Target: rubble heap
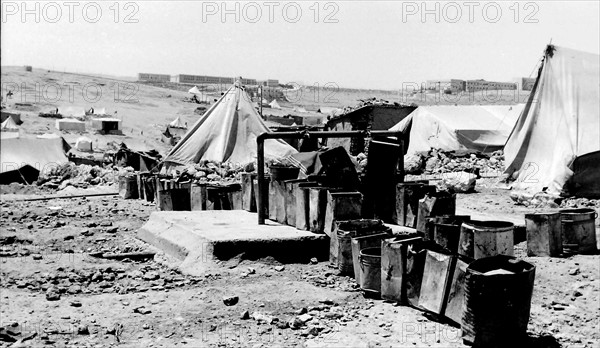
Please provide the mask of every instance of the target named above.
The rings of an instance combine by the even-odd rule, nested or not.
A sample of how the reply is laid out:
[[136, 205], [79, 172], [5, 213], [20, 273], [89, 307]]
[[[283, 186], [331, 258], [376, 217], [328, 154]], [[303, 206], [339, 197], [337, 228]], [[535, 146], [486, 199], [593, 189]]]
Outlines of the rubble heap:
[[52, 168], [51, 170], [45, 173], [41, 173], [36, 183], [39, 186], [54, 189], [62, 190], [68, 186], [72, 186], [80, 188], [86, 188], [92, 185], [109, 185], [118, 182], [118, 178], [117, 171], [111, 168], [103, 168], [99, 166], [94, 166], [83, 164], [77, 165], [71, 162], [68, 162]]
[[180, 182], [191, 180], [191, 181], [203, 183], [207, 182], [212, 183], [220, 182], [221, 183], [241, 182], [241, 173], [246, 172], [254, 172], [255, 165], [252, 163], [245, 165], [241, 165], [233, 163], [221, 163], [213, 161], [202, 160], [198, 164], [190, 165], [181, 170], [175, 170], [172, 174], [173, 178]]
[[500, 174], [504, 171], [504, 157], [502, 149], [489, 154], [477, 153], [468, 153], [446, 152], [437, 149], [433, 149], [424, 154], [410, 154], [404, 156], [404, 169], [407, 174], [437, 174], [451, 172], [466, 171], [464, 172], [487, 173], [494, 172]]
[[570, 197], [563, 200], [560, 204], [560, 208], [567, 208], [571, 209], [578, 208], [593, 208], [600, 209], [600, 199], [592, 199], [582, 198]]
[[361, 108], [366, 106], [375, 105], [383, 105], [410, 106], [416, 106], [416, 104], [406, 104], [394, 102], [391, 102], [383, 99], [379, 99], [375, 97], [371, 98], [365, 99], [358, 99], [359, 103], [357, 105], [353, 106], [347, 106], [343, 108], [343, 114], [345, 114]]

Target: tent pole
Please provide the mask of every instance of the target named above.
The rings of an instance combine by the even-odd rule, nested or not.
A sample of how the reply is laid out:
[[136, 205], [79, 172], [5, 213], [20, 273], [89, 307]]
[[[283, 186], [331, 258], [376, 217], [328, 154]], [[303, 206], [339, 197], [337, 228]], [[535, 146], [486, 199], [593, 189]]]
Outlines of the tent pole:
[[257, 181], [258, 179], [257, 186], [258, 192], [255, 193], [257, 200], [258, 222], [259, 225], [264, 225], [265, 223], [264, 205], [265, 201], [265, 197], [267, 193], [264, 189], [264, 142], [265, 138], [258, 135], [257, 140]]

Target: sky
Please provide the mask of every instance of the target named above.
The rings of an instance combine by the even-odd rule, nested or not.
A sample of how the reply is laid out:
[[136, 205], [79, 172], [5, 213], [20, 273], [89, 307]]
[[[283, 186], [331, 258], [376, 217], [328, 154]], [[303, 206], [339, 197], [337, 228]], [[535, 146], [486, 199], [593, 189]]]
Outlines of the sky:
[[62, 71], [134, 77], [137, 73], [190, 74], [267, 79], [321, 86], [330, 83], [349, 88], [398, 89], [404, 84], [454, 78], [465, 79], [481, 78], [496, 81], [508, 81], [532, 75], [547, 43], [598, 54], [600, 50], [600, 1], [479, 2], [475, 1], [440, 2], [436, 1], [362, 1], [232, 2], [212, 1], [40, 2], [2, 1], [1, 65], [29, 65]]

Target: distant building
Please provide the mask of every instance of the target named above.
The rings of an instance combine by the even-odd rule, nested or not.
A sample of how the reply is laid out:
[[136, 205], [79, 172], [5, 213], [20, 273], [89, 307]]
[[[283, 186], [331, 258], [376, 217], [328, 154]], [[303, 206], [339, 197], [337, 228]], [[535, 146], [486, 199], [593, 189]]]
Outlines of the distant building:
[[466, 81], [457, 79], [451, 79], [450, 82], [450, 90], [454, 91], [452, 92], [456, 92], [465, 91], [466, 89]]
[[447, 88], [451, 85], [451, 80], [428, 80], [426, 83], [426, 88], [429, 90], [437, 90], [435, 91], [443, 90]]
[[138, 73], [138, 81], [142, 81], [163, 82], [169, 82], [171, 78], [170, 75], [164, 74], [160, 74], [142, 73]]
[[517, 84], [510, 82], [498, 82], [488, 81], [481, 79], [477, 80], [467, 80], [465, 83], [465, 91], [470, 92], [474, 91], [491, 90], [517, 90]]
[[531, 91], [536, 81], [536, 78], [528, 78], [524, 77], [521, 80], [522, 91]]
[[196, 85], [201, 84], [229, 84], [233, 83], [233, 78], [225, 77], [221, 77], [200, 75], [196, 75], [178, 74], [180, 75], [175, 75], [171, 77], [171, 82], [186, 84], [192, 84]]
[[256, 79], [249, 79], [243, 78], [242, 77], [241, 82], [243, 85], [252, 86], [257, 86], [258, 84]]
[[266, 79], [268, 80], [258, 80], [256, 81], [258, 86], [271, 87], [279, 87], [279, 83], [278, 80], [270, 79]]
[[449, 80], [427, 80], [427, 89], [432, 90], [441, 91], [450, 90], [454, 92], [458, 92], [465, 91], [469, 92], [473, 91], [490, 90], [517, 90], [517, 84], [510, 82], [499, 82], [487, 81], [482, 79], [472, 80], [451, 79]]

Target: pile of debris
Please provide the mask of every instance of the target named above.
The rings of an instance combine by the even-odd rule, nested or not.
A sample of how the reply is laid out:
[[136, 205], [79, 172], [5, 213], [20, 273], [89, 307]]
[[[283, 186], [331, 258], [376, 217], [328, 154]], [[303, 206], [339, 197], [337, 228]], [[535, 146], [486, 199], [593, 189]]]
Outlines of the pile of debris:
[[391, 102], [383, 99], [379, 99], [376, 97], [365, 99], [358, 99], [359, 103], [354, 106], [347, 106], [343, 108], [342, 114], [348, 113], [366, 106], [374, 105], [403, 106], [418, 106], [415, 104], [407, 104], [395, 102]]
[[409, 154], [404, 156], [404, 169], [406, 174], [436, 174], [462, 171], [476, 173], [497, 173], [499, 176], [504, 170], [504, 157], [502, 149], [489, 154], [479, 153], [469, 153], [447, 152], [436, 149], [433, 149], [424, 154]]
[[576, 208], [593, 208], [600, 209], [600, 199], [592, 199], [582, 198], [570, 197], [565, 199], [560, 203], [560, 207], [563, 208], [575, 209]]
[[73, 186], [79, 188], [85, 188], [96, 185], [110, 185], [118, 182], [118, 172], [111, 168], [105, 168], [83, 164], [77, 165], [71, 162], [68, 162], [53, 168], [49, 171], [45, 173], [41, 173], [36, 183], [39, 186], [48, 188], [61, 190], [69, 186]]
[[246, 172], [253, 172], [256, 166], [252, 163], [243, 166], [233, 163], [221, 163], [212, 161], [203, 160], [196, 164], [187, 166], [182, 170], [175, 170], [172, 174], [173, 178], [180, 182], [190, 181], [202, 183], [208, 182], [213, 183], [219, 182], [224, 183], [241, 182], [241, 173]]

